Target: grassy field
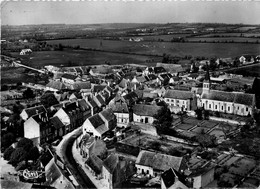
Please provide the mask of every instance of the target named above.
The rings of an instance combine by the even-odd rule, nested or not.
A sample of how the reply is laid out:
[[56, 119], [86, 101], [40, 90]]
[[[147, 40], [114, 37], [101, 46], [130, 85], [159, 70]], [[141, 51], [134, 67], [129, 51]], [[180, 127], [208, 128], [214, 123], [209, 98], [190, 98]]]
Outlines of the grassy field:
[[25, 68], [12, 68], [4, 69], [2, 67], [1, 72], [1, 84], [11, 84], [21, 82], [34, 82], [34, 78], [25, 74], [25, 72], [24, 74]]
[[205, 42], [240, 42], [238, 43], [243, 42], [247, 42], [254, 43], [258, 41], [260, 42], [260, 39], [256, 38], [239, 37], [192, 37], [194, 38], [190, 38], [186, 39], [189, 41], [196, 42], [202, 41], [201, 42], [207, 41]]
[[260, 77], [260, 64], [255, 65], [250, 67], [243, 68], [239, 68], [236, 70], [231, 71], [228, 73], [239, 74], [246, 76]]
[[185, 56], [185, 55], [210, 57], [214, 56], [221, 57], [233, 57], [240, 56], [243, 54], [259, 54], [260, 50], [260, 44], [245, 44], [223, 43], [180, 43], [158, 42], [137, 42], [121, 41], [103, 40], [100, 46], [101, 39], [70, 39], [68, 40], [58, 40], [48, 41], [49, 44], [60, 44], [74, 46], [79, 45], [83, 48], [88, 48], [104, 50], [132, 53], [136, 53], [150, 55], [162, 55], [164, 52], [173, 56]]
[[160, 57], [155, 57], [143, 56], [133, 55], [114, 53], [99, 52], [95, 51], [75, 50], [65, 50], [63, 51], [44, 51], [34, 52], [30, 55], [26, 56], [22, 56], [17, 53], [12, 53], [12, 56], [16, 57], [21, 58], [23, 63], [25, 63], [34, 67], [42, 67], [46, 65], [65, 66], [75, 66], [92, 65], [105, 64], [106, 61], [112, 64], [124, 64], [128, 63], [147, 64], [151, 64], [156, 62], [160, 62], [162, 58]]
[[226, 37], [240, 37], [242, 35], [244, 37], [260, 37], [260, 33], [218, 33], [214, 34], [215, 33], [211, 34], [207, 34], [198, 36], [201, 37], [213, 37], [217, 36]]
[[174, 38], [183, 37], [191, 36], [193, 34], [169, 34], [171, 35], [166, 35], [150, 36], [139, 36], [141, 37], [145, 40], [154, 41], [159, 41], [157, 40], [161, 39], [165, 41], [170, 41]]

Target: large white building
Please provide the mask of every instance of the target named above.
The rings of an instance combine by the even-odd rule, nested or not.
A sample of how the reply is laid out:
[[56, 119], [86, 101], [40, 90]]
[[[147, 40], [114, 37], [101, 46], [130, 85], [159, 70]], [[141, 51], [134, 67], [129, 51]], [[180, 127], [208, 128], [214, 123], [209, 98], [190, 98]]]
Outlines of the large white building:
[[209, 80], [205, 80], [203, 84], [203, 89], [202, 94], [200, 99], [198, 99], [198, 106], [200, 107], [204, 107], [204, 109], [214, 111], [226, 113], [239, 115], [242, 116], [247, 116], [252, 115], [252, 112], [255, 106], [255, 95], [253, 94], [244, 93], [240, 92], [228, 92], [215, 90], [211, 90], [210, 87], [210, 82]]

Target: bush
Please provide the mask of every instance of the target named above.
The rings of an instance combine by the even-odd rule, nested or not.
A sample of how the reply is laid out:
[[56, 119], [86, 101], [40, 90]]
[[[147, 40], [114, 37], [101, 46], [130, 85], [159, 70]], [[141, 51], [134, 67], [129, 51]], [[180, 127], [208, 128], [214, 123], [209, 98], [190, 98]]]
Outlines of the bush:
[[17, 148], [23, 148], [28, 151], [33, 147], [33, 141], [27, 138], [22, 138], [18, 141], [17, 146]]
[[4, 155], [3, 156], [5, 160], [9, 161], [11, 157], [12, 153], [16, 150], [11, 146], [9, 147], [4, 151]]
[[4, 135], [3, 136], [1, 139], [1, 145], [3, 146], [1, 146], [4, 150], [10, 146], [14, 141], [14, 135], [12, 133], [8, 133]]
[[10, 163], [15, 166], [22, 161], [24, 161], [26, 159], [28, 152], [26, 151], [22, 148], [16, 148], [18, 149], [14, 149], [16, 150], [11, 154]]

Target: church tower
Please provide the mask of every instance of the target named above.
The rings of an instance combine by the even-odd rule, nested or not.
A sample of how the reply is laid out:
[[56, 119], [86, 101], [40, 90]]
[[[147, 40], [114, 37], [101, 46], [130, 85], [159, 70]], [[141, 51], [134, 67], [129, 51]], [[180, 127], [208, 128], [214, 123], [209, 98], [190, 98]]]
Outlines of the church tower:
[[208, 63], [206, 63], [206, 71], [205, 78], [203, 82], [203, 92], [201, 93], [205, 93], [208, 94], [210, 90], [210, 85], [211, 81], [210, 83], [210, 77]]

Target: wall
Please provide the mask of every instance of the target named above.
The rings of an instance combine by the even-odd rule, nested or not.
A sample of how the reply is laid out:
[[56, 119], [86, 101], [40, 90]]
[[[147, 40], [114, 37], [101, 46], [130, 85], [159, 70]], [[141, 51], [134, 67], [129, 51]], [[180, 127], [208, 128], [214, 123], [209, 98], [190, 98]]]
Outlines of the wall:
[[117, 121], [117, 126], [122, 127], [127, 127], [127, 126], [129, 122], [129, 113], [114, 113], [116, 117]]
[[136, 164], [137, 172], [138, 174], [142, 174], [144, 170], [144, 172], [145, 173], [146, 175], [148, 170], [150, 172], [148, 173], [150, 176], [154, 176], [154, 173], [153, 168], [141, 165]]
[[24, 122], [24, 137], [31, 139], [31, 138], [35, 138], [40, 137], [40, 129], [39, 125], [33, 118], [29, 118], [28, 120]]
[[189, 111], [190, 109], [190, 100], [175, 99], [169, 98], [164, 98], [164, 101], [170, 106], [176, 106], [181, 108], [181, 107], [185, 108], [183, 109]]
[[148, 118], [148, 123], [146, 124], [153, 124], [153, 123], [155, 119], [153, 117], [147, 116], [142, 116], [134, 114], [133, 115], [133, 120], [134, 122], [145, 123], [146, 118]]
[[210, 170], [204, 174], [193, 178], [194, 180], [193, 184], [193, 188], [199, 189], [198, 188], [204, 187], [214, 180], [214, 168]]
[[105, 178], [105, 183], [106, 187], [104, 188], [109, 189], [113, 189], [112, 178], [112, 174], [110, 174], [108, 170], [103, 166], [102, 169], [102, 176], [104, 180]]
[[100, 133], [96, 131], [96, 130], [93, 126], [88, 119], [83, 123], [82, 128], [83, 134], [84, 136], [87, 132], [92, 133], [93, 133], [94, 137], [95, 136], [101, 137]]

